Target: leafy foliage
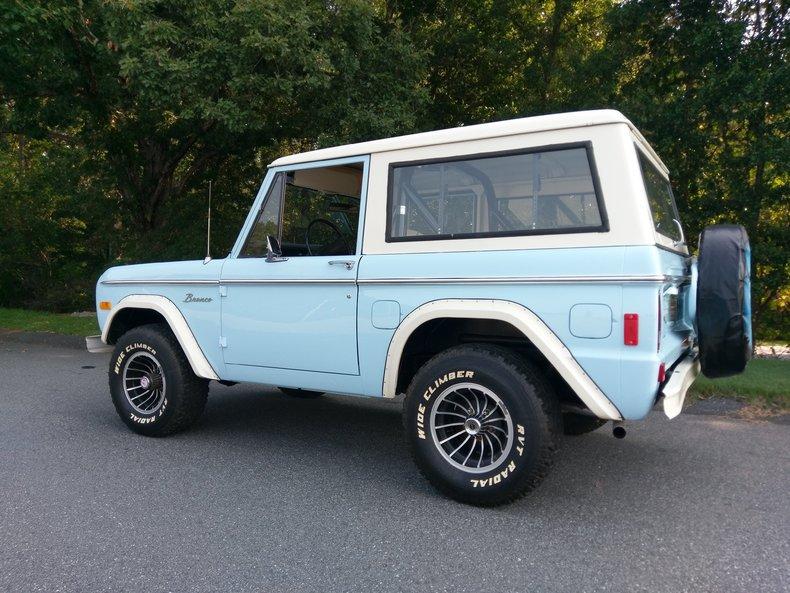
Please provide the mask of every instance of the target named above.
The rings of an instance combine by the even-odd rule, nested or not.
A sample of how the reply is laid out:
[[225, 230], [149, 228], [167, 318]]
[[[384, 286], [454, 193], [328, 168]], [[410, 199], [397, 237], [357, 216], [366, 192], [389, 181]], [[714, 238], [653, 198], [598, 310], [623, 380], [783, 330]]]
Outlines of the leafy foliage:
[[779, 3], [759, 1], [752, 2], [644, 0], [625, 4], [621, 9], [610, 14], [609, 37], [603, 49], [593, 61], [610, 85], [605, 96], [633, 118], [670, 167], [680, 209], [692, 246], [703, 227], [711, 223], [736, 222], [745, 225], [752, 242], [755, 272], [754, 284], [756, 320], [763, 336], [778, 336], [776, 322], [785, 324], [780, 330], [786, 338], [790, 231], [790, 203], [788, 199], [788, 93], [790, 74], [787, 59], [788, 8]]
[[626, 113], [646, 135], [673, 172], [673, 183], [690, 242], [706, 224], [729, 221], [746, 225], [754, 245], [757, 330], [765, 337], [787, 336], [790, 300], [788, 284], [788, 114], [787, 5], [771, 0], [335, 0], [0, 0], [0, 197], [4, 202], [0, 230], [0, 303], [61, 309], [90, 308], [93, 278], [105, 267], [119, 261], [141, 261], [202, 256], [206, 181], [214, 179], [214, 241], [218, 254], [230, 247], [267, 164], [275, 156], [304, 149], [449, 126], [572, 109], [614, 107]]
[[181, 223], [199, 219], [194, 190], [205, 185], [206, 175], [225, 170], [235, 183], [257, 181], [270, 155], [323, 142], [391, 134], [408, 127], [414, 120], [416, 93], [401, 91], [418, 87], [414, 62], [420, 58], [396, 27], [381, 21], [366, 1], [348, 1], [331, 8], [317, 0], [295, 3], [283, 0], [63, 1], [39, 3], [9, 2], [0, 45], [0, 62], [13, 65], [0, 78], [6, 107], [6, 129], [26, 137], [63, 143], [101, 160], [117, 203], [116, 220], [121, 242], [116, 252], [129, 260], [182, 255], [196, 244], [178, 236], [187, 230]]

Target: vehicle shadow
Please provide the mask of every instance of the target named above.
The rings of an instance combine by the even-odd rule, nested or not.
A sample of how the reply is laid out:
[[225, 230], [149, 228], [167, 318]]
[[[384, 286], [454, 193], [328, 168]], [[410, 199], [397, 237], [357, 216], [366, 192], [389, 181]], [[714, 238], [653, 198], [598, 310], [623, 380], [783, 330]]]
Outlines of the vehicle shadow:
[[[361, 488], [387, 496], [414, 496], [442, 499], [420, 475], [410, 458], [404, 439], [400, 403], [371, 398], [327, 396], [316, 399], [292, 398], [270, 388], [239, 385], [232, 388], [213, 385], [205, 417], [198, 426], [183, 437], [205, 442], [206, 447], [219, 447], [250, 460], [264, 455], [272, 464], [287, 464], [298, 458], [301, 469], [320, 474], [329, 466], [342, 474], [352, 491]], [[614, 505], [630, 505], [642, 500], [657, 488], [674, 490], [682, 497], [682, 491], [694, 486], [693, 474], [707, 463], [704, 450], [688, 456], [679, 441], [660, 436], [651, 425], [644, 428], [635, 423], [634, 435], [623, 441], [613, 438], [607, 426], [589, 435], [564, 438], [551, 472], [539, 489], [514, 505], [501, 508], [498, 512], [511, 513], [521, 509], [546, 505], [590, 504], [590, 498], [607, 499]], [[656, 417], [652, 425], [662, 426]]]

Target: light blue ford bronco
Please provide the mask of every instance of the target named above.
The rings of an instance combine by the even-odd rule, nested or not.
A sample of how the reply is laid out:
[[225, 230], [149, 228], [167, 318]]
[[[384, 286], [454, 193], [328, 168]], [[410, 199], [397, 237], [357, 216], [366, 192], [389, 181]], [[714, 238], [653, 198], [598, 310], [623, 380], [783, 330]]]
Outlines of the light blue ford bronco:
[[316, 397], [325, 392], [392, 399], [403, 393], [405, 434], [418, 468], [441, 492], [463, 502], [490, 506], [511, 501], [539, 484], [565, 434], [582, 434], [612, 421], [615, 436], [625, 435], [624, 421], [643, 419], [658, 402], [670, 419], [680, 413], [687, 390], [700, 371], [715, 377], [742, 372], [751, 354], [749, 242], [741, 226], [710, 226], [701, 234], [699, 258], [689, 256], [665, 165], [630, 121], [617, 111], [601, 110], [525, 118], [334, 147], [284, 157], [272, 162], [232, 251], [225, 258], [113, 267], [98, 280], [96, 300], [101, 335], [87, 339], [91, 351], [113, 351], [108, 374], [112, 401], [126, 426], [145, 436], [163, 436], [191, 426], [203, 412], [210, 381], [271, 384], [296, 397]]

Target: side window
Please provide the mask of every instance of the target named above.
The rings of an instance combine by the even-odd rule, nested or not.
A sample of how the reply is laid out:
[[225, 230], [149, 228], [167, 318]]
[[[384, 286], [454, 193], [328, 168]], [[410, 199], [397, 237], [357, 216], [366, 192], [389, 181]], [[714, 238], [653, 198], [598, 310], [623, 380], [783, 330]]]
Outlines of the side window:
[[387, 240], [417, 240], [606, 230], [600, 200], [592, 170], [590, 150], [587, 146], [581, 146], [495, 156], [393, 165], [391, 170]]
[[240, 253], [240, 257], [264, 257], [266, 253], [266, 238], [269, 234], [279, 239], [284, 257], [350, 255], [355, 254], [359, 220], [363, 165], [355, 164], [297, 170], [278, 173], [264, 201], [259, 215]]
[[657, 232], [674, 240], [680, 240], [680, 233], [677, 225], [674, 221], [679, 219], [670, 183], [637, 147], [637, 152], [645, 186], [647, 196], [653, 217], [654, 227]]
[[267, 236], [279, 237], [279, 223], [282, 200], [284, 173], [278, 173], [274, 179], [265, 198], [258, 217], [240, 253], [240, 257], [265, 257], [267, 252]]

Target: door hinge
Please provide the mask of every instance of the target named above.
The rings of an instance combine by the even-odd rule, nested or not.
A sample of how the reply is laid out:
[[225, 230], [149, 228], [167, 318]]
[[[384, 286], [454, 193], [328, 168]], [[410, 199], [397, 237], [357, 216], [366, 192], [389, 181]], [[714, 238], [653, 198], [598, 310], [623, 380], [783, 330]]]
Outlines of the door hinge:
[[226, 337], [221, 336], [219, 339], [219, 344], [221, 348], [226, 348], [227, 346], [227, 341]]
[[227, 297], [227, 286], [223, 285], [220, 285], [219, 287], [219, 291], [220, 297]]

